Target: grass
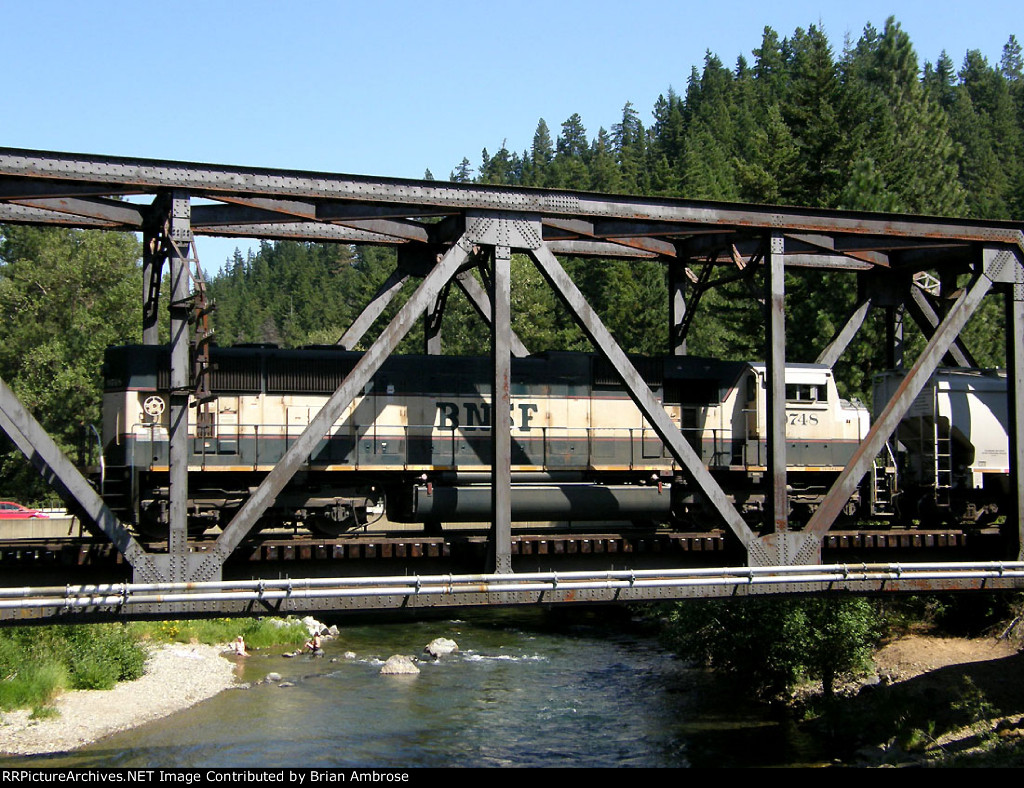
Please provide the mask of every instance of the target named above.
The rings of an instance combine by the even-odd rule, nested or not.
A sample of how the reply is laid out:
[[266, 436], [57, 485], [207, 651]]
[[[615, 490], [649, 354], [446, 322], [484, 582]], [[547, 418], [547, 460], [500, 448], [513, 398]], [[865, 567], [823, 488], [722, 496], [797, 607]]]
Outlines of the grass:
[[69, 689], [109, 689], [119, 681], [133, 679], [142, 675], [145, 659], [144, 651], [122, 625], [114, 624], [13, 628], [0, 631], [0, 709], [32, 707], [39, 713], [60, 693]]
[[305, 626], [299, 620], [274, 618], [254, 619], [236, 619], [219, 618], [189, 620], [133, 623], [128, 628], [137, 638], [156, 642], [201, 643], [213, 645], [234, 641], [238, 635], [242, 635], [248, 649], [259, 649], [277, 645], [301, 645], [310, 637]]
[[117, 682], [139, 678], [143, 673], [146, 655], [144, 642], [168, 643], [172, 642], [218, 644], [232, 641], [241, 633], [249, 650], [279, 645], [302, 645], [309, 635], [301, 621], [290, 619], [205, 619], [196, 620], [117, 624], [62, 625], [46, 627], [17, 627], [0, 630], [0, 710], [7, 711], [20, 708], [32, 708], [34, 719], [43, 719], [56, 713], [50, 704], [64, 691], [82, 689], [111, 689]]

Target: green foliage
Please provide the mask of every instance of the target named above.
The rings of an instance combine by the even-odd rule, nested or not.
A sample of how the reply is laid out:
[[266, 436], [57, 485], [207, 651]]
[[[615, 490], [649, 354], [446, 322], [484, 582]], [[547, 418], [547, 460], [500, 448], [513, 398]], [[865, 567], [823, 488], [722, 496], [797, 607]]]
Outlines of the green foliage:
[[786, 692], [803, 678], [821, 678], [826, 695], [831, 695], [836, 677], [844, 673], [862, 671], [869, 665], [872, 649], [878, 637], [876, 611], [869, 601], [857, 597], [839, 598], [826, 597], [817, 599], [742, 599], [686, 602], [678, 603], [670, 609], [664, 631], [667, 643], [681, 655], [729, 675], [736, 685], [765, 697], [773, 697]]
[[125, 627], [115, 624], [65, 625], [42, 628], [16, 628], [0, 630], [0, 708], [42, 707], [66, 689], [110, 689], [119, 681], [135, 679], [142, 675], [146, 655]]
[[[108, 345], [137, 341], [141, 335], [141, 275], [138, 242], [128, 234], [13, 226], [1, 226], [0, 231], [0, 312], [6, 317], [0, 325], [0, 375], [64, 450], [72, 449], [80, 442], [83, 424], [97, 424], [100, 418], [102, 353]], [[52, 501], [54, 497], [18, 452], [9, 450], [0, 460], [0, 484], [8, 494], [29, 501]]]
[[276, 645], [300, 645], [310, 636], [301, 621], [289, 618], [235, 619], [217, 618], [213, 619], [173, 620], [156, 622], [139, 622], [130, 624], [127, 629], [135, 638], [160, 642], [192, 643], [196, 642], [214, 645], [233, 641], [239, 635], [243, 635], [248, 648], [264, 648]]

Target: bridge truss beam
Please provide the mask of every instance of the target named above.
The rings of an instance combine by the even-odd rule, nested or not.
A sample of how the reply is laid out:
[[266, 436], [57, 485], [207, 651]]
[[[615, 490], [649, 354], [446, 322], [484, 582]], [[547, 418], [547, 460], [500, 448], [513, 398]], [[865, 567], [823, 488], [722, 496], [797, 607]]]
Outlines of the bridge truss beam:
[[[421, 315], [428, 321], [428, 351], [440, 353], [445, 294], [454, 283], [491, 328], [495, 415], [508, 395], [509, 358], [529, 352], [510, 328], [510, 256], [523, 252], [530, 257], [594, 344], [621, 376], [630, 395], [679, 466], [742, 547], [751, 566], [813, 564], [821, 561], [821, 540], [855, 490], [864, 473], [940, 360], [949, 352], [963, 365], [973, 361], [959, 339], [960, 331], [992, 286], [1002, 292], [1006, 311], [1013, 497], [1012, 529], [1018, 545], [1024, 545], [1024, 308], [1024, 236], [1021, 224], [623, 196], [199, 164], [0, 148], [0, 222], [142, 232], [144, 244], [144, 334], [146, 343], [156, 343], [156, 310], [163, 267], [170, 263], [172, 433], [170, 542], [166, 555], [147, 554], [110, 515], [70, 493], [131, 563], [138, 579], [203, 582], [219, 580], [225, 563], [330, 428]], [[188, 356], [189, 250], [193, 237], [205, 235], [385, 245], [398, 248], [399, 265], [337, 344], [349, 349], [360, 343], [409, 278], [421, 280], [414, 293], [274, 469], [240, 509], [209, 552], [190, 555], [186, 537], [187, 454], [183, 439], [191, 387]], [[702, 293], [725, 283], [739, 281], [764, 307], [768, 401], [768, 533], [755, 533], [660, 406], [657, 398], [566, 273], [556, 255], [662, 261], [669, 267], [669, 353], [686, 354], [686, 336]], [[818, 361], [834, 365], [877, 305], [892, 319], [906, 306], [931, 336], [926, 349], [804, 530], [790, 524], [786, 504], [785, 275], [788, 268], [846, 272], [858, 279], [858, 304]], [[509, 479], [511, 462], [506, 430], [494, 429], [492, 465], [493, 523], [490, 567], [502, 575], [511, 572]], [[914, 275], [931, 270], [947, 295], [961, 272], [971, 271], [972, 281], [945, 314], [910, 282]], [[45, 433], [19, 430], [16, 397], [6, 392], [3, 426], [29, 457], [44, 454]], [[186, 611], [170, 601], [149, 612]], [[57, 468], [62, 459], [51, 458], [42, 467]], [[482, 286], [470, 270], [482, 272]]]

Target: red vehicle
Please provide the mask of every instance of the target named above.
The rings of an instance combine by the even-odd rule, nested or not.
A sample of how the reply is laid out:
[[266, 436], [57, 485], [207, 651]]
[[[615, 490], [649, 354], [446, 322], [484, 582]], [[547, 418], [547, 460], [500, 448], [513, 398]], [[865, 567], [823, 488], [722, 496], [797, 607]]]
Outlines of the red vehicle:
[[0, 519], [18, 519], [41, 518], [48, 518], [50, 515], [35, 509], [31, 509], [14, 502], [6, 501], [0, 501]]

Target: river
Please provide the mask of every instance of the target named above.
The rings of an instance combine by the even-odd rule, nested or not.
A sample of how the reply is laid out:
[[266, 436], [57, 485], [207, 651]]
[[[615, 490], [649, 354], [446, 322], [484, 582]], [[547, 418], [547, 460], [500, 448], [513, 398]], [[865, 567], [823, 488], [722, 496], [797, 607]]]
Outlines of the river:
[[[819, 757], [785, 725], [778, 724], [754, 708], [742, 709], [725, 700], [705, 674], [676, 659], [652, 638], [605, 611], [581, 617], [551, 616], [542, 611], [488, 610], [429, 620], [343, 624], [340, 638], [326, 642], [324, 658], [283, 658], [279, 650], [239, 660], [239, 676], [250, 688], [229, 691], [175, 715], [114, 735], [71, 754], [17, 759], [6, 765], [152, 767], [365, 767], [398, 768], [470, 766], [497, 767], [658, 767], [761, 766], [812, 762]], [[434, 637], [449, 637], [459, 644], [460, 652], [437, 662], [420, 662], [421, 673], [413, 676], [380, 676], [380, 665], [392, 654], [418, 655]], [[292, 686], [262, 682], [271, 670]]]

